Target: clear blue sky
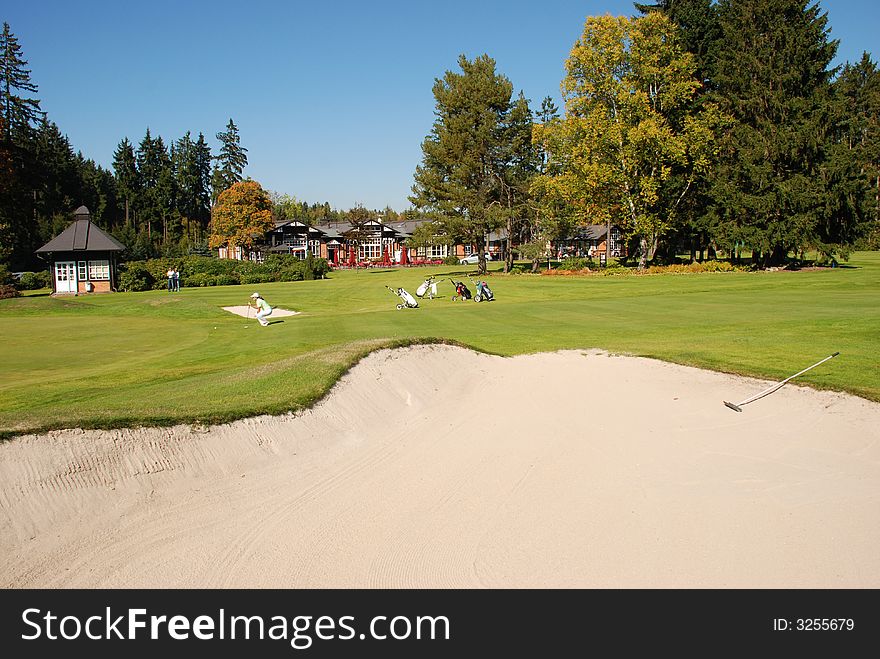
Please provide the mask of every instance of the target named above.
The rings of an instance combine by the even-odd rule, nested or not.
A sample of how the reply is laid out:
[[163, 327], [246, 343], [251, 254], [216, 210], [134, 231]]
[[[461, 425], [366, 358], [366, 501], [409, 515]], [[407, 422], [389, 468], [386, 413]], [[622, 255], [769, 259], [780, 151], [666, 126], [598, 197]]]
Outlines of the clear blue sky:
[[[369, 208], [407, 209], [413, 172], [421, 157], [420, 143], [430, 131], [434, 118], [433, 81], [456, 66], [458, 55], [491, 55], [517, 91], [522, 90], [535, 109], [548, 94], [561, 106], [559, 88], [565, 60], [588, 15], [635, 13], [631, 0], [445, 0], [441, 2], [375, 0], [299, 1], [156, 0], [139, 3], [118, 0], [10, 2], [0, 13], [20, 42], [44, 109], [79, 152], [110, 169], [115, 146], [126, 136], [137, 146], [148, 128], [168, 144], [188, 131], [204, 134], [213, 150], [217, 147], [216, 135], [232, 117], [239, 129], [243, 146], [248, 149], [249, 164], [244, 173], [271, 190], [311, 203], [326, 201], [339, 210], [361, 204]], [[865, 50], [877, 61], [880, 0], [821, 0], [831, 25], [831, 36], [841, 41], [836, 62], [857, 61]]]

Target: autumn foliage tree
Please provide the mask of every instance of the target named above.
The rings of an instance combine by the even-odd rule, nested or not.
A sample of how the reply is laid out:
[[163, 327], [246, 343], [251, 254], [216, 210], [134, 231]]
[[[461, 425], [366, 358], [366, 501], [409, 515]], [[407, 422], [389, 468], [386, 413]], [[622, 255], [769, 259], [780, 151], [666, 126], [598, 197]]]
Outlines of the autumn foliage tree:
[[658, 11], [639, 18], [604, 16], [587, 18], [582, 36], [575, 45], [566, 64], [567, 75], [562, 84], [566, 105], [565, 117], [536, 125], [534, 138], [548, 158], [547, 174], [536, 179], [535, 186], [551, 197], [560, 197], [582, 213], [583, 221], [591, 223], [611, 221], [624, 229], [639, 244], [639, 267], [644, 268], [663, 236], [678, 222], [681, 204], [711, 165], [717, 153], [716, 135], [724, 123], [722, 115], [708, 103], [696, 112], [691, 101], [699, 87], [693, 57], [681, 47], [676, 26]]
[[214, 207], [210, 227], [209, 244], [210, 248], [225, 247], [233, 248], [238, 246], [251, 247], [255, 241], [274, 227], [272, 212], [272, 202], [268, 193], [256, 181], [246, 180], [234, 184], [220, 194]]

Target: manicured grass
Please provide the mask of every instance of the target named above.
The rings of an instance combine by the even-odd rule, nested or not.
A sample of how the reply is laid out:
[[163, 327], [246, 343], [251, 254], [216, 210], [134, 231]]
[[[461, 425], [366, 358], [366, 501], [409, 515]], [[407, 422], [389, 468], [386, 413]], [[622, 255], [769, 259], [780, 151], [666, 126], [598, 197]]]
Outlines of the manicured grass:
[[[377, 347], [427, 341], [450, 341], [500, 355], [589, 347], [777, 380], [789, 376], [837, 350], [842, 355], [799, 378], [797, 382], [880, 400], [880, 253], [856, 253], [846, 267], [809, 271], [681, 275], [558, 277], [492, 274], [488, 280], [497, 297], [492, 303], [452, 302], [450, 277], [464, 278], [464, 266], [333, 272], [328, 280], [240, 286], [59, 298], [32, 296], [1, 301], [0, 436], [67, 427], [116, 427], [141, 424], [206, 423], [299, 409], [316, 401], [357, 360]], [[245, 304], [254, 287], [273, 305], [303, 312], [266, 328], [221, 310], [222, 306]], [[441, 299], [421, 301], [421, 309], [396, 310], [398, 299], [385, 286], [402, 286], [413, 292], [430, 272], [440, 276]]]

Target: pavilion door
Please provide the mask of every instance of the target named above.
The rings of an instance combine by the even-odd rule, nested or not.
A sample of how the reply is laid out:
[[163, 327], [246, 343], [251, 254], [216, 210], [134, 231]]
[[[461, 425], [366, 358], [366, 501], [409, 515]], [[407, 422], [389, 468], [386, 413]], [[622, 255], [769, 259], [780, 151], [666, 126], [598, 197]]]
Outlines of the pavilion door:
[[76, 262], [55, 262], [55, 293], [77, 293]]

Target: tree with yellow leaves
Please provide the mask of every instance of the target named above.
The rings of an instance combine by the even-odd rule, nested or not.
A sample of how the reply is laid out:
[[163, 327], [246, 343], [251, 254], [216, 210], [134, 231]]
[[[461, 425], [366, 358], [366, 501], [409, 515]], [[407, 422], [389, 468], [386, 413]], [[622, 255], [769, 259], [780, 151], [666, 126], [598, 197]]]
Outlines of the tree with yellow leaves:
[[272, 202], [267, 192], [256, 181], [246, 180], [234, 184], [219, 195], [217, 202], [213, 209], [210, 230], [209, 244], [211, 248], [224, 247], [233, 248], [238, 246], [250, 247], [268, 231], [274, 228], [272, 213]]
[[707, 104], [695, 112], [691, 100], [701, 85], [694, 75], [695, 61], [680, 45], [676, 26], [659, 11], [637, 18], [605, 16], [587, 18], [582, 37], [576, 42], [566, 63], [567, 74], [562, 84], [566, 116], [534, 126], [534, 139], [549, 157], [546, 172], [534, 185], [546, 195], [563, 198], [589, 224], [612, 222], [639, 241], [639, 268], [644, 268], [663, 235], [675, 224], [678, 206], [710, 167], [718, 151], [717, 136], [725, 124], [721, 112]]

